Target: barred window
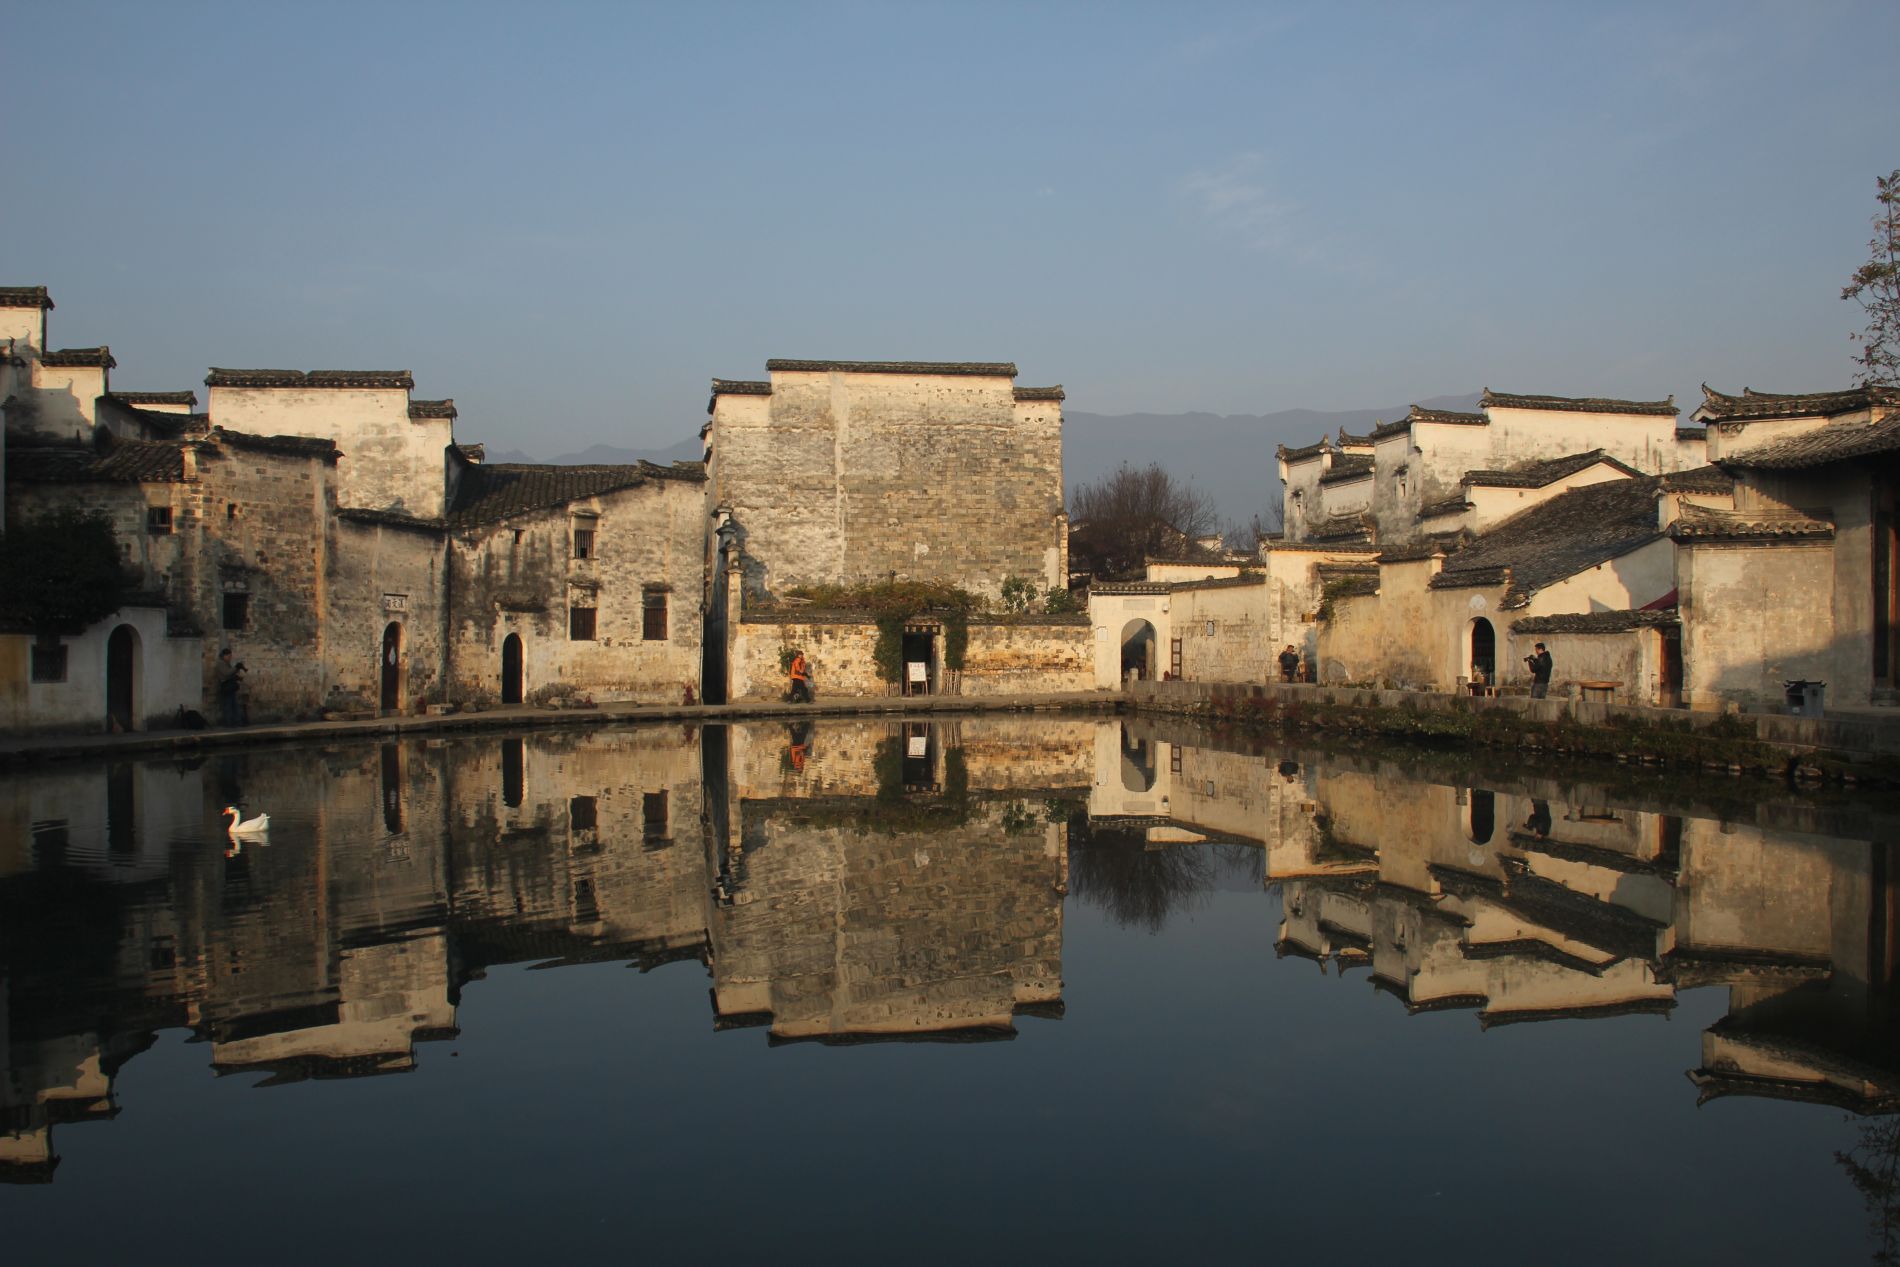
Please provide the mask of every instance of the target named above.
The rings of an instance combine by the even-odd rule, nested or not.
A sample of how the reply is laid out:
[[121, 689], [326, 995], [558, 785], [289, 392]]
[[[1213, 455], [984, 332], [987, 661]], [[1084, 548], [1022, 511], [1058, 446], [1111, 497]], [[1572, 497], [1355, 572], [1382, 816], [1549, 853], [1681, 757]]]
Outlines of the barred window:
[[570, 640], [579, 641], [591, 641], [596, 639], [596, 608], [575, 606], [570, 608]]
[[643, 640], [667, 640], [667, 594], [663, 591], [647, 590], [643, 597]]
[[146, 529], [150, 535], [169, 535], [172, 531], [172, 509], [167, 506], [148, 506]]
[[36, 683], [61, 683], [67, 681], [67, 668], [68, 648], [63, 642], [36, 642], [30, 649], [30, 670], [31, 680]]

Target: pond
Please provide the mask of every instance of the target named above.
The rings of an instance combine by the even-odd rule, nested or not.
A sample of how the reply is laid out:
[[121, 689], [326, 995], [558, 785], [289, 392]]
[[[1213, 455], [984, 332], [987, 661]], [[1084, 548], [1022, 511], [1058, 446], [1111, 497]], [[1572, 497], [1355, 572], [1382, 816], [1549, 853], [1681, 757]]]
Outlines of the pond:
[[[104, 1263], [177, 1252], [259, 1255], [274, 1264], [589, 1255], [840, 1261], [1175, 1261], [1220, 1255], [1479, 1262], [1854, 1262], [1893, 1254], [1900, 1229], [1900, 1055], [1894, 1028], [1897, 805], [1868, 797], [1462, 755], [1275, 747], [1174, 722], [1018, 715], [944, 720], [617, 729], [258, 749], [198, 759], [55, 764], [13, 774], [0, 792], [0, 1209], [12, 1262]], [[270, 818], [264, 837], [227, 836], [225, 807]]]

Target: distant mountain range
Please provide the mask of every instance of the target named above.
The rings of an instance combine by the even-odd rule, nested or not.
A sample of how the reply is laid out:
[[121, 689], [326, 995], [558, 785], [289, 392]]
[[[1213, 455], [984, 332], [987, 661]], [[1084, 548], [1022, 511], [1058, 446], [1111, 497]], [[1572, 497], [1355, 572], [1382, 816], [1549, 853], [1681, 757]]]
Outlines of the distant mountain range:
[[[1295, 408], [1264, 415], [1222, 415], [1206, 413], [1103, 415], [1065, 410], [1064, 447], [1065, 476], [1069, 489], [1100, 480], [1124, 462], [1137, 467], [1155, 463], [1211, 495], [1224, 522], [1244, 525], [1254, 514], [1278, 513], [1281, 492], [1274, 463], [1276, 445], [1304, 446], [1344, 428], [1353, 433], [1366, 433], [1378, 422], [1403, 418], [1410, 405], [1331, 412]], [[664, 449], [627, 449], [601, 445], [548, 459], [557, 464], [627, 464], [643, 460], [661, 464], [700, 458], [701, 444], [696, 436]], [[1416, 402], [1428, 408], [1475, 411], [1480, 392], [1462, 395], [1438, 397]], [[534, 460], [515, 450], [489, 454], [491, 463], [530, 462]]]

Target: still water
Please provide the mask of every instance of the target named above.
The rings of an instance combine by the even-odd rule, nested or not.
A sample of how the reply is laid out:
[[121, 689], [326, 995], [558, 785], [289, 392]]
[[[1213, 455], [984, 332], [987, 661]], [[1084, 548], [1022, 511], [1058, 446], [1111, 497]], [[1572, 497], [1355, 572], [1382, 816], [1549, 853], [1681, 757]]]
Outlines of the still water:
[[[10, 777], [0, 795], [0, 1256], [36, 1265], [240, 1256], [278, 1263], [517, 1260], [571, 1254], [687, 1261], [1191, 1261], [1227, 1256], [1410, 1262], [1863, 1263], [1893, 1252], [1900, 1229], [1900, 1052], [1894, 1040], [1897, 806], [1870, 798], [1802, 799], [1727, 780], [1699, 786], [1623, 770], [1272, 748], [1164, 723], [1019, 717], [955, 722], [689, 727], [270, 749], [199, 760], [57, 765]], [[268, 839], [235, 843], [222, 830], [225, 805], [271, 816]]]

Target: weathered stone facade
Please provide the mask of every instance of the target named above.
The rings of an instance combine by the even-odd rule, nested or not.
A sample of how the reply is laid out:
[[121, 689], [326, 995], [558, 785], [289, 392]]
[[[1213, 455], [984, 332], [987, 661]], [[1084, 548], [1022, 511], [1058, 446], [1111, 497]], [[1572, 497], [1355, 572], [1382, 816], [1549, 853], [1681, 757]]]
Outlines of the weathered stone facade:
[[768, 361], [769, 382], [714, 381], [708, 432], [710, 504], [724, 515], [739, 549], [747, 597], [778, 596], [802, 584], [855, 584], [894, 579], [941, 582], [995, 598], [1008, 577], [1030, 579], [1041, 589], [1066, 584], [1066, 520], [1063, 509], [1060, 389], [1016, 388], [1014, 365]]

